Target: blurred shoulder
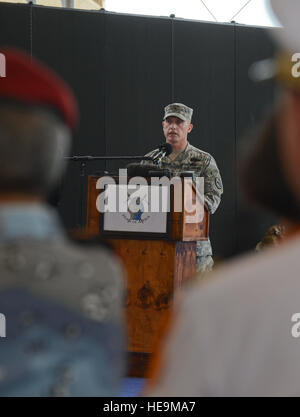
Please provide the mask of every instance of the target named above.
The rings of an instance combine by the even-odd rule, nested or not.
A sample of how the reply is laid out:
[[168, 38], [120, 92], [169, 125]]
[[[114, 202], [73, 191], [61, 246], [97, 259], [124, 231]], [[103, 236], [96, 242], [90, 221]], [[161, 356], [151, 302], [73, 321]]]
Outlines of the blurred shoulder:
[[2, 278], [0, 286], [0, 291], [8, 287], [20, 287], [62, 304], [99, 321], [114, 319], [120, 316], [124, 286], [124, 275], [123, 268], [118, 258], [109, 249], [97, 244], [87, 247], [66, 239], [49, 239], [41, 240], [27, 239], [22, 241], [12, 242], [1, 247], [0, 254], [0, 270]]
[[[235, 260], [227, 262], [224, 266], [221, 266], [213, 272], [207, 275], [207, 278], [187, 288], [182, 300], [186, 307], [190, 306], [191, 310], [195, 310], [197, 317], [201, 310], [219, 312], [221, 317], [226, 312], [245, 315], [250, 311], [253, 311], [252, 315], [264, 310], [269, 303], [276, 309], [277, 303], [283, 300], [291, 299], [300, 292], [300, 282], [296, 273], [300, 267], [300, 260], [298, 255], [300, 248], [300, 236], [275, 247], [271, 248], [259, 253], [252, 253], [241, 256]], [[286, 291], [283, 297], [283, 287]]]

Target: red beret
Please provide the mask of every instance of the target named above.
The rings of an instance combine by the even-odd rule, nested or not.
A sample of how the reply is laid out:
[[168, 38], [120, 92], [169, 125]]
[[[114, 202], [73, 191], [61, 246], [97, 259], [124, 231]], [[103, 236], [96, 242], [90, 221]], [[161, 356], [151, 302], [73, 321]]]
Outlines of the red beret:
[[77, 124], [79, 115], [77, 103], [74, 94], [64, 81], [50, 69], [36, 59], [24, 52], [14, 48], [0, 48], [0, 52], [5, 56], [6, 68], [6, 76], [0, 79], [0, 100], [6, 98], [35, 105], [44, 105], [51, 106], [59, 111], [67, 125], [74, 131]]

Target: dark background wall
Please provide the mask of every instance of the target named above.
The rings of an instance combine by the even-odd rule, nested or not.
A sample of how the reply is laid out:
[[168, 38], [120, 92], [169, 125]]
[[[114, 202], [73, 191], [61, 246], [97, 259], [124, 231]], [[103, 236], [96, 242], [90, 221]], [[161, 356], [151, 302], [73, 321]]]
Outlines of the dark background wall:
[[[68, 81], [79, 100], [81, 119], [80, 126], [75, 136], [72, 155], [139, 155], [151, 150], [163, 140], [161, 125], [163, 107], [173, 101], [183, 102], [194, 108], [194, 129], [190, 136], [190, 143], [212, 154], [218, 163], [224, 183], [224, 196], [220, 207], [211, 220], [211, 237], [215, 254], [219, 257], [228, 257], [253, 247], [261, 237], [267, 227], [275, 221], [274, 217], [248, 207], [239, 191], [238, 168], [240, 163], [239, 148], [245, 133], [262, 119], [266, 110], [274, 100], [274, 89], [272, 83], [256, 86], [248, 77], [248, 68], [254, 61], [272, 56], [274, 52], [273, 45], [262, 28], [230, 24], [217, 24], [179, 19], [124, 15], [95, 11], [83, 11], [0, 3], [0, 45], [12, 45], [21, 47], [44, 61]], [[115, 169], [125, 166], [125, 162], [89, 162], [83, 171], [77, 162], [70, 162], [64, 184], [64, 190], [59, 209], [66, 227], [71, 229], [84, 224], [87, 175], [102, 169]]]

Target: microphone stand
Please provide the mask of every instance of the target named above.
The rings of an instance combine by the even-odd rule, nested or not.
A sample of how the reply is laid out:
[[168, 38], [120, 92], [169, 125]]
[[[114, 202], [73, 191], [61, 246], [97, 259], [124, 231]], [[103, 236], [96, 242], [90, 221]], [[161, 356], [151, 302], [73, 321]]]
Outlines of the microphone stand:
[[127, 160], [125, 159], [132, 160], [152, 160], [152, 157], [142, 156], [73, 156], [69, 157], [65, 157], [63, 158], [67, 160], [82, 161], [101, 160]]

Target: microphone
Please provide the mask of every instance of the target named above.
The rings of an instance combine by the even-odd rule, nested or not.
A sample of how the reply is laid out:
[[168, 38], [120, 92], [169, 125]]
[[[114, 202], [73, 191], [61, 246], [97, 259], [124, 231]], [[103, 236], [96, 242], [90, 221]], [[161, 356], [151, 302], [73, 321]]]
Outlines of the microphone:
[[168, 143], [163, 143], [159, 148], [157, 152], [153, 157], [152, 161], [156, 164], [158, 165], [160, 162], [162, 158], [171, 154], [173, 150], [172, 146]]
[[143, 177], [156, 176], [166, 176], [170, 177], [171, 174], [169, 170], [162, 170], [158, 165], [162, 158], [171, 154], [173, 150], [172, 146], [168, 143], [163, 143], [165, 144], [160, 145], [157, 151], [149, 162], [151, 162], [147, 164], [131, 163], [126, 166], [129, 177], [139, 176]]

